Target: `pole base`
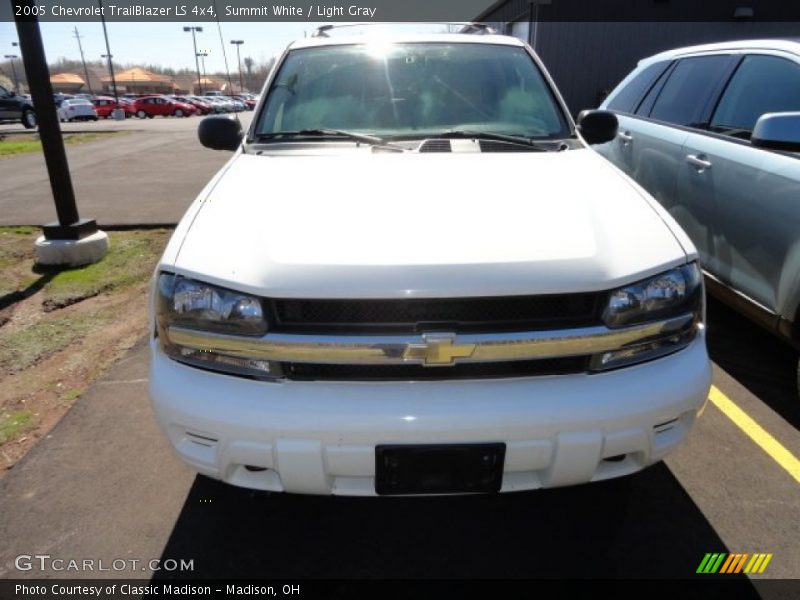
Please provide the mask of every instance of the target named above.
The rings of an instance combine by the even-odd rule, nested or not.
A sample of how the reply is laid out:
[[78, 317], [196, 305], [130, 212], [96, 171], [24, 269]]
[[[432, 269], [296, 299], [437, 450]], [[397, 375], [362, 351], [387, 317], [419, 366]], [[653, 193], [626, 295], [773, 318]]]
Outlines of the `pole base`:
[[78, 240], [91, 235], [98, 231], [97, 225], [95, 219], [81, 219], [69, 225], [63, 225], [58, 222], [49, 223], [42, 226], [44, 237], [48, 240]]
[[110, 247], [107, 233], [96, 229], [95, 233], [77, 240], [53, 239], [47, 239], [44, 235], [39, 237], [35, 242], [36, 263], [41, 265], [54, 266], [66, 266], [75, 267], [95, 263], [104, 257]]

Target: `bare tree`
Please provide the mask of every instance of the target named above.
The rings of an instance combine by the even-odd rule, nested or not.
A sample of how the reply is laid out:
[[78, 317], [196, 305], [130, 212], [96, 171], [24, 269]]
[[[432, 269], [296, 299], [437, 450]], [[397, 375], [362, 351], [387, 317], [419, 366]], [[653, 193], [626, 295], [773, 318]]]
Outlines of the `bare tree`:
[[244, 65], [247, 73], [247, 88], [252, 91], [253, 89], [253, 67], [255, 63], [252, 57], [246, 56], [243, 60]]

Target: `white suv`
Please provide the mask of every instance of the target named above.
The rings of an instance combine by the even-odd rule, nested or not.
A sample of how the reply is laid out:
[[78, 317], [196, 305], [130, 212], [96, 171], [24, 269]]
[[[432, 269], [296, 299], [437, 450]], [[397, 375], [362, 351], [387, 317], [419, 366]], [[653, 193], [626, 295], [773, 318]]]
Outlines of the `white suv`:
[[643, 190], [587, 146], [614, 138], [616, 117], [603, 111], [583, 112], [576, 127], [544, 67], [527, 44], [471, 26], [474, 33], [330, 37], [326, 34], [292, 43], [276, 63], [246, 136], [232, 117], [209, 117], [200, 123], [200, 140], [211, 148], [235, 150], [232, 158], [204, 189], [180, 223], [158, 266], [153, 286], [150, 392], [157, 419], [179, 455], [199, 472], [241, 487], [311, 494], [371, 495], [500, 492], [584, 483], [632, 473], [661, 459], [686, 436], [706, 399], [711, 377], [703, 330], [704, 291], [695, 248], [673, 219]]

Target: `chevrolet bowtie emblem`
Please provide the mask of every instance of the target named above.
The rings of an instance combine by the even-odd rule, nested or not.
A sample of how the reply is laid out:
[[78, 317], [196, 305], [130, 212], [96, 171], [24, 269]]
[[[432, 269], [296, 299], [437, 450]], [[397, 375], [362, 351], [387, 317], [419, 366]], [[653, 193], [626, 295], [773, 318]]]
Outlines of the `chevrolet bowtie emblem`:
[[467, 358], [471, 356], [477, 345], [472, 343], [455, 344], [455, 334], [424, 334], [423, 343], [415, 344], [409, 344], [403, 355], [403, 359], [423, 360], [424, 366], [453, 366], [456, 358]]

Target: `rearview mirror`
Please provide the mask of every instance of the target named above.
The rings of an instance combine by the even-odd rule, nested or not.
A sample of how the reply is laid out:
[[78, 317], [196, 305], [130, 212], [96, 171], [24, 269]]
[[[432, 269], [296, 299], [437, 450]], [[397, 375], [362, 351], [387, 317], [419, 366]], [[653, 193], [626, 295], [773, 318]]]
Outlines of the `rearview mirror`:
[[241, 124], [237, 118], [225, 116], [209, 116], [202, 120], [198, 128], [198, 136], [202, 145], [208, 148], [218, 150], [236, 150], [241, 143], [243, 135]]
[[584, 110], [579, 113], [577, 120], [577, 130], [588, 144], [592, 145], [605, 143], [612, 140], [616, 137], [618, 128], [618, 121], [616, 115], [610, 111], [600, 110]]
[[782, 150], [792, 152], [800, 152], [800, 112], [785, 112], [781, 113], [768, 113], [761, 116], [756, 123], [751, 138], [751, 144], [756, 147], [767, 149]]

